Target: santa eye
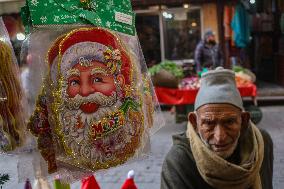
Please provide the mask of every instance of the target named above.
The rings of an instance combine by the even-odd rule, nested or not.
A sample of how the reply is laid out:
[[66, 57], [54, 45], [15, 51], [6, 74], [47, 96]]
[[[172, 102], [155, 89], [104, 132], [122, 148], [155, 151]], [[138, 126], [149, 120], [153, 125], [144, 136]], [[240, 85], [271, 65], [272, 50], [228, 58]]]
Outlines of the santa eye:
[[100, 77], [94, 77], [93, 79], [93, 83], [102, 82], [103, 82], [103, 79]]
[[70, 86], [75, 86], [80, 84], [80, 81], [78, 80], [71, 80], [70, 82]]

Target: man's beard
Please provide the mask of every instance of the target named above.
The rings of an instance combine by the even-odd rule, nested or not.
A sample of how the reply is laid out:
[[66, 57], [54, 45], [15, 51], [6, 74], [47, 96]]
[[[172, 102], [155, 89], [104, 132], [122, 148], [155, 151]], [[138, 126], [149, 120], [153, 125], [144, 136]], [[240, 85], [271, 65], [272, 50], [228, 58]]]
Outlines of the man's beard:
[[234, 152], [238, 144], [238, 142], [240, 135], [240, 131], [238, 135], [238, 136], [235, 140], [231, 147], [228, 150], [224, 151], [217, 152], [213, 151], [213, 150], [210, 144], [209, 145], [209, 141], [207, 141], [203, 138], [201, 134], [198, 133], [199, 136], [201, 140], [207, 147], [208, 148], [217, 155], [222, 158], [225, 159], [229, 158]]
[[[76, 118], [81, 117], [81, 121], [85, 124], [86, 122], [89, 126], [92, 122], [98, 121], [117, 110], [122, 104], [120, 100], [118, 100], [116, 91], [115, 93], [114, 91], [111, 96], [108, 96], [103, 94], [99, 92], [96, 92], [86, 97], [82, 97], [82, 96], [78, 94], [73, 98], [66, 98], [64, 104], [66, 108], [70, 110], [76, 117]], [[80, 108], [81, 104], [82, 105], [87, 103], [96, 103], [99, 107], [96, 112], [91, 113], [87, 113], [83, 112]]]

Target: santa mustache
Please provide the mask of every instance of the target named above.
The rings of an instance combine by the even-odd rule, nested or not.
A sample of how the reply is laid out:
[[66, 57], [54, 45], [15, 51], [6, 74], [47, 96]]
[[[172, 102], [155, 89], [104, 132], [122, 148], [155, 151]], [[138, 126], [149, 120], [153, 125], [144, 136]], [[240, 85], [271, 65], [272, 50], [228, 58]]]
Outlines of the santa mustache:
[[90, 96], [84, 97], [78, 94], [74, 97], [73, 98], [67, 97], [65, 100], [65, 106], [70, 110], [75, 110], [79, 109], [81, 105], [89, 103], [95, 103], [103, 107], [109, 107], [113, 105], [117, 100], [117, 93], [115, 92], [111, 93], [113, 94], [109, 96], [103, 94], [99, 92], [95, 92], [95, 93], [88, 95]]

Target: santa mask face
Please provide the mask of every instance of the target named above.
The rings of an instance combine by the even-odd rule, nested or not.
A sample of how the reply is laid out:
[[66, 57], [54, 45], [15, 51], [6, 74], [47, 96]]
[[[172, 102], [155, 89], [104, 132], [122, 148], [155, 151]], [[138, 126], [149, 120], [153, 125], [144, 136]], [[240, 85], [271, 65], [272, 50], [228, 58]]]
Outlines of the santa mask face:
[[[117, 94], [115, 77], [109, 73], [106, 66], [102, 63], [96, 62], [97, 61], [92, 61], [89, 66], [83, 66], [79, 64], [75, 65], [72, 69], [69, 70], [69, 74], [67, 80], [68, 86], [66, 92], [68, 96], [68, 100], [73, 101], [72, 105], [73, 104], [77, 104], [79, 106], [73, 108], [78, 108], [86, 114], [94, 113], [100, 108], [112, 106], [117, 100]], [[123, 79], [123, 76], [119, 77]]]
[[91, 170], [95, 170], [121, 164], [134, 155], [137, 149], [141, 147], [142, 140], [144, 133], [144, 121], [142, 109], [142, 99], [140, 96], [142, 93], [137, 87], [138, 80], [136, 75], [139, 73], [130, 54], [115, 35], [106, 30], [97, 28], [83, 28], [72, 31], [66, 36], [59, 45], [58, 72], [57, 78], [59, 78], [58, 87], [54, 92], [55, 96], [55, 102], [51, 105], [56, 118], [55, 133], [64, 151], [57, 153], [57, 160], [69, 164], [76, 164], [77, 167]]

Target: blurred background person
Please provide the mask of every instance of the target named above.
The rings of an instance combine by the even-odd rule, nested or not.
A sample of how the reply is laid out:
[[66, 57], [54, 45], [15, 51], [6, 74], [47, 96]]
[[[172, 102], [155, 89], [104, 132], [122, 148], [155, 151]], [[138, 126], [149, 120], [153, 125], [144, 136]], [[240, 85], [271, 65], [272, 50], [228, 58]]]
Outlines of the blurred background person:
[[199, 72], [203, 70], [203, 68], [207, 68], [207, 69], [211, 70], [219, 66], [223, 66], [223, 59], [221, 50], [215, 39], [215, 34], [211, 29], [207, 29], [202, 40], [199, 42], [195, 50], [195, 54], [194, 56], [196, 67], [196, 71]]

